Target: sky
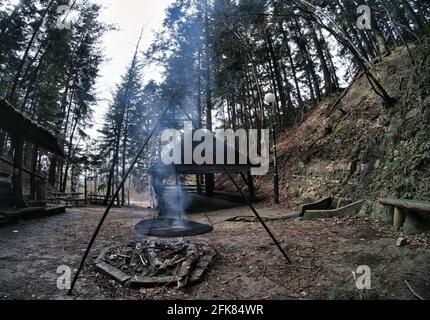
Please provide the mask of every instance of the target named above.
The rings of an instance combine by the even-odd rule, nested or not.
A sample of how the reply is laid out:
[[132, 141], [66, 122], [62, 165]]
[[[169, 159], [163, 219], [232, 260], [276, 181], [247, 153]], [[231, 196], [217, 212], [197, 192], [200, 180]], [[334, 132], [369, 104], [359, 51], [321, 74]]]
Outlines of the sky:
[[[95, 127], [90, 130], [90, 134], [93, 138], [97, 135], [97, 131], [103, 123], [103, 117], [107, 109], [113, 93], [127, 67], [131, 62], [141, 30], [144, 28], [143, 38], [140, 47], [142, 51], [148, 48], [154, 38], [154, 32], [160, 29], [165, 16], [165, 10], [174, 0], [91, 0], [92, 2], [97, 3], [103, 6], [100, 20], [107, 23], [115, 24], [118, 30], [108, 32], [102, 39], [103, 52], [106, 60], [102, 65], [96, 87], [97, 96], [100, 101], [94, 108], [95, 114], [94, 121]], [[157, 81], [161, 80], [161, 70], [155, 67], [145, 70], [144, 81], [152, 79]]]

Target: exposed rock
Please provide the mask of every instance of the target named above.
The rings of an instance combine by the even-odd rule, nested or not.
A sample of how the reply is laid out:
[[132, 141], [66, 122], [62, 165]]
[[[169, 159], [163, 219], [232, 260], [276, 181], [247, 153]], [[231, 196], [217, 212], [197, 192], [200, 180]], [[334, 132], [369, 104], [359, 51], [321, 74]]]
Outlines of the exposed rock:
[[407, 239], [405, 238], [399, 238], [396, 243], [396, 246], [399, 247], [403, 247], [407, 245]]
[[412, 119], [418, 116], [421, 112], [420, 108], [416, 108], [412, 110], [406, 115], [406, 120]]
[[358, 201], [347, 206], [336, 209], [330, 210], [309, 210], [304, 213], [303, 219], [306, 220], [322, 219], [329, 218], [333, 218], [337, 217], [341, 218], [354, 217], [358, 215], [365, 201]]
[[375, 169], [379, 169], [381, 165], [381, 160], [377, 159], [379, 160], [376, 160], [375, 165], [374, 164]]
[[380, 204], [375, 202], [372, 206], [371, 213], [371, 217], [376, 220], [383, 222], [385, 222], [392, 225], [393, 224], [394, 212], [394, 208], [392, 208], [386, 207]]
[[303, 217], [306, 211], [315, 210], [324, 210], [329, 209], [332, 203], [332, 198], [330, 197], [321, 200], [317, 202], [309, 203], [302, 205], [300, 211], [300, 216]]

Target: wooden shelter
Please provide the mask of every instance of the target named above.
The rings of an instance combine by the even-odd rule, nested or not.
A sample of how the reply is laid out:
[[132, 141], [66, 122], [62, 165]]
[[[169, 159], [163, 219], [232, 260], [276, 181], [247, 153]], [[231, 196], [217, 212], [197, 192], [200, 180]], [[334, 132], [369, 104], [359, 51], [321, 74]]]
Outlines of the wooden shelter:
[[[194, 186], [200, 195], [202, 186], [198, 180], [201, 176], [229, 173], [237, 175], [241, 177], [248, 188], [250, 201], [254, 202], [256, 198], [254, 183], [251, 173], [252, 168], [257, 168], [258, 166], [252, 164], [249, 158], [249, 154], [240, 154], [238, 146], [233, 150], [226, 144], [215, 139], [212, 154], [210, 163], [198, 164], [193, 158], [191, 164], [185, 164], [185, 142], [183, 138], [176, 146], [181, 149], [181, 164], [175, 164], [167, 165], [160, 161], [153, 164], [149, 170], [150, 176], [150, 181], [153, 199], [158, 209], [162, 212], [164, 207], [163, 204], [164, 199], [170, 195], [176, 197], [179, 188], [180, 192], [193, 192]], [[183, 180], [179, 177], [196, 176], [197, 186], [184, 185]], [[218, 164], [218, 145], [224, 146], [224, 164]], [[209, 193], [206, 179], [202, 181], [207, 196], [213, 196], [213, 191]], [[194, 141], [189, 151], [194, 152], [200, 143]], [[228, 154], [235, 153], [235, 161], [228, 161]], [[169, 181], [174, 183], [176, 185], [169, 185]], [[247, 161], [240, 161], [242, 157]]]
[[11, 138], [14, 150], [13, 169], [14, 167], [12, 180], [13, 188], [13, 202], [14, 206], [19, 207], [25, 206], [23, 195], [22, 172], [23, 174], [23, 156], [24, 142], [27, 141], [47, 151], [55, 154], [61, 157], [64, 157], [64, 153], [58, 142], [57, 138], [50, 132], [46, 129], [42, 127], [23, 114], [4, 99], [0, 97], [0, 128], [4, 129], [9, 135]]
[[[186, 153], [194, 154], [197, 149], [202, 142], [196, 141], [190, 137], [190, 132], [181, 132], [181, 137], [175, 144], [174, 149], [180, 149], [181, 159], [180, 164], [165, 165], [162, 161], [155, 162], [149, 169], [151, 194], [154, 202], [160, 211], [163, 211], [163, 198], [170, 193], [169, 187], [173, 187], [174, 191], [179, 189], [185, 192], [191, 192], [196, 191], [199, 195], [205, 190], [206, 196], [213, 196], [215, 189], [215, 174], [224, 174], [227, 172], [240, 176], [248, 188], [249, 194], [249, 198], [253, 203], [256, 199], [254, 183], [251, 171], [259, 166], [253, 164], [248, 153], [248, 149], [246, 154], [241, 154], [239, 146], [240, 139], [235, 136], [235, 144], [234, 148], [227, 144], [226, 136], [222, 142], [216, 135], [213, 135], [213, 149], [208, 151], [212, 154], [206, 156], [207, 149], [203, 150], [204, 157], [207, 161], [203, 164], [195, 162], [195, 159], [186, 159]], [[160, 120], [154, 115], [153, 122], [160, 121], [159, 130], [176, 128], [187, 130], [184, 126], [185, 122], [192, 122], [192, 137], [198, 129], [202, 129], [202, 125], [201, 121], [194, 118], [183, 105], [172, 103], [166, 114]], [[186, 185], [181, 182], [185, 176], [195, 176], [196, 184], [195, 186]], [[227, 155], [235, 154], [234, 161], [231, 161]], [[175, 186], [169, 185], [169, 181], [175, 180]], [[219, 164], [219, 158], [224, 158], [223, 164]], [[223, 145], [224, 150], [220, 149]], [[246, 142], [248, 148], [248, 139]]]

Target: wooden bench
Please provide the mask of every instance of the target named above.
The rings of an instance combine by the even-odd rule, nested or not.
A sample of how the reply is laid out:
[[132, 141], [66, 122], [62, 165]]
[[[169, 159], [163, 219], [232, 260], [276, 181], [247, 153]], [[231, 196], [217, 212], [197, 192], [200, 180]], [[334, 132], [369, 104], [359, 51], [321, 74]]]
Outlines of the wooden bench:
[[[419, 233], [423, 231], [423, 222], [420, 218], [420, 214], [430, 214], [430, 202], [422, 201], [406, 200], [390, 198], [382, 198], [384, 199], [379, 199], [379, 203], [385, 206], [394, 208], [394, 227], [399, 229], [403, 228], [406, 233], [412, 234]], [[406, 231], [404, 226], [407, 226]]]

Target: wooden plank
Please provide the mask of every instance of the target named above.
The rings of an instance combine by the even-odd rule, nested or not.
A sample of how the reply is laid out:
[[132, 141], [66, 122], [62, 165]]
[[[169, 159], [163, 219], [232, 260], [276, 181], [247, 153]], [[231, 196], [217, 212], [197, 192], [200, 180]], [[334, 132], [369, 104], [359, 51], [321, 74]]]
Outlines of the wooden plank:
[[136, 276], [132, 277], [129, 283], [131, 287], [148, 287], [146, 288], [156, 287], [162, 285], [176, 285], [179, 279], [180, 278], [176, 276], [156, 277], [145, 277]]
[[96, 266], [97, 269], [104, 274], [114, 279], [122, 284], [125, 284], [129, 279], [130, 281], [131, 277], [123, 272], [119, 270], [104, 262], [99, 262]]
[[382, 198], [384, 199], [379, 199], [379, 203], [385, 206], [389, 206], [396, 207], [400, 209], [416, 211], [427, 213], [430, 213], [430, 202], [422, 201], [406, 200], [390, 198]]

